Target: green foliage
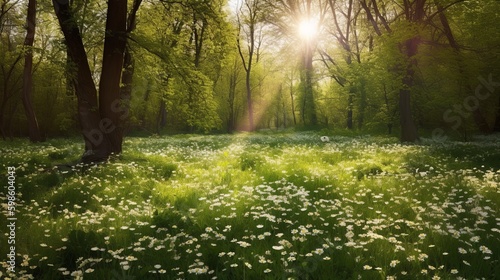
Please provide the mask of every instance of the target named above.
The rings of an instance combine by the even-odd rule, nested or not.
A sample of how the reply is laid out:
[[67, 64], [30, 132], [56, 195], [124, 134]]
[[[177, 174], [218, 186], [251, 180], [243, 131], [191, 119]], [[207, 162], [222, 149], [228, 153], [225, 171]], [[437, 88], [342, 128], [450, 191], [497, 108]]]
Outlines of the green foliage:
[[[143, 127], [158, 127], [158, 109], [163, 101], [166, 105], [165, 109], [168, 125], [171, 129], [183, 131], [196, 131], [205, 132], [220, 127], [220, 120], [216, 113], [218, 106], [214, 98], [214, 80], [218, 75], [222, 60], [217, 60], [217, 56], [223, 59], [227, 41], [223, 40], [227, 23], [223, 19], [218, 2], [192, 2], [186, 1], [186, 3], [168, 4], [159, 10], [155, 7], [147, 7], [142, 10], [144, 17], [151, 17], [151, 21], [138, 27], [134, 41], [142, 48], [146, 50], [141, 57], [143, 63], [151, 65], [151, 68], [139, 69], [137, 78], [147, 86], [138, 89], [143, 95], [144, 105], [137, 107], [138, 113], [143, 113], [152, 109], [152, 118], [140, 115], [136, 117]], [[195, 43], [192, 39], [195, 33], [206, 37], [197, 38]], [[155, 100], [152, 107], [148, 101], [153, 98]], [[200, 18], [193, 22], [193, 18]]]
[[250, 170], [254, 170], [258, 167], [264, 162], [263, 158], [254, 152], [249, 152], [241, 155], [240, 162], [242, 172], [243, 171]]
[[[393, 2], [376, 1], [381, 14], [377, 18], [373, 4], [368, 8], [377, 19], [380, 36], [375, 30], [361, 5], [354, 4], [350, 20], [346, 19], [349, 1], [332, 1], [321, 7], [312, 2], [311, 16], [322, 13], [322, 20], [318, 36], [313, 42], [312, 90], [300, 69], [303, 65], [304, 43], [296, 34], [297, 23], [305, 13], [305, 1], [271, 3], [267, 1], [255, 1], [261, 13], [256, 31], [258, 44], [250, 80], [257, 129], [282, 129], [298, 124], [302, 130], [324, 127], [346, 129], [348, 112], [353, 111], [353, 129], [384, 134], [399, 127], [399, 96], [409, 63], [413, 62], [412, 110], [414, 120], [425, 135], [435, 128], [441, 128], [451, 135], [464, 139], [477, 131], [477, 126], [470, 114], [462, 118], [458, 129], [443, 116], [450, 108], [456, 118], [458, 109], [481, 83], [478, 78], [496, 74], [499, 63], [498, 1], [425, 1], [425, 14], [420, 23], [409, 17], [413, 10]], [[237, 28], [236, 9], [225, 1], [209, 1], [184, 0], [142, 4], [137, 16], [137, 27], [130, 36], [129, 47], [134, 59], [134, 72], [132, 96], [126, 126], [128, 132], [146, 134], [236, 131], [244, 129], [248, 120], [244, 70], [236, 45]], [[66, 47], [49, 2], [42, 2], [38, 14], [34, 50], [34, 91], [33, 102], [40, 126], [47, 136], [72, 136], [79, 133], [78, 117], [75, 113], [77, 100], [71, 81], [77, 70], [66, 59]], [[27, 134], [27, 123], [21, 102], [25, 8], [9, 0], [5, 4], [0, 23], [0, 97], [1, 101], [0, 126], [6, 136], [22, 136]], [[72, 2], [93, 76], [98, 78], [102, 65], [101, 56], [106, 6], [94, 1]], [[498, 91], [496, 87], [487, 100], [480, 100], [479, 106], [490, 127], [498, 113]], [[445, 15], [458, 48], [452, 47], [436, 5], [446, 6]], [[405, 41], [418, 37], [419, 50], [409, 61], [406, 55]], [[240, 44], [246, 45], [244, 32], [240, 31]], [[242, 48], [242, 55], [247, 55], [248, 49]], [[243, 23], [248, 23], [248, 18], [240, 17]], [[386, 19], [388, 28], [384, 26], [382, 18]]]

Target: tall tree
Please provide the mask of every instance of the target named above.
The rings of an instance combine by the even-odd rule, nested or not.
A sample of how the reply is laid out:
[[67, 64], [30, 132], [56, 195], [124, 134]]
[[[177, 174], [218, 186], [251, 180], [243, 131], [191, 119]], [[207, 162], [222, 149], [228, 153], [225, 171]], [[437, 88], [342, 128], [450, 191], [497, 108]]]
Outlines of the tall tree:
[[76, 70], [76, 75], [72, 75], [72, 80], [78, 100], [78, 106], [77, 111], [85, 143], [85, 152], [82, 158], [83, 162], [97, 160], [101, 160], [109, 156], [109, 145], [103, 134], [100, 130], [101, 117], [98, 109], [97, 92], [96, 88], [88, 62], [86, 53], [80, 31], [74, 14], [70, 7], [69, 1], [61, 0], [53, 0], [53, 6], [65, 39], [68, 54]]
[[[317, 122], [316, 106], [314, 98], [314, 77], [313, 59], [316, 46], [314, 42], [316, 38], [311, 34], [303, 38], [303, 49], [301, 71], [301, 90], [302, 88], [301, 113], [302, 121], [304, 125], [309, 125], [316, 126]], [[312, 28], [318, 28], [319, 23], [313, 22], [312, 7], [312, 0], [306, 0], [303, 12], [299, 10], [295, 11], [302, 15], [303, 19], [301, 19], [301, 24], [311, 25]], [[313, 30], [304, 30], [301, 32], [313, 32]]]
[[300, 76], [299, 91], [299, 95], [297, 99], [297, 107], [300, 112], [300, 116], [303, 124], [315, 126], [318, 122], [315, 92], [315, 70], [313, 67], [313, 59], [317, 50], [318, 40], [321, 39], [320, 30], [324, 22], [327, 9], [327, 1], [297, 0], [280, 0], [278, 1], [267, 1], [268, 14], [266, 17], [267, 21], [274, 25], [279, 33], [290, 40], [295, 44], [300, 45], [299, 78]]
[[[417, 31], [413, 33], [410, 37], [399, 43], [399, 51], [403, 56], [405, 60], [404, 65], [395, 65], [395, 69], [403, 69], [402, 87], [399, 91], [399, 103], [400, 123], [401, 133], [400, 138], [402, 142], [416, 142], [419, 138], [416, 126], [413, 118], [411, 98], [415, 80], [415, 68], [417, 64], [417, 60], [418, 48], [421, 43], [421, 39]], [[371, 24], [377, 35], [382, 36], [383, 32], [380, 26], [381, 24], [387, 33], [392, 34], [393, 30], [389, 26], [388, 21], [381, 13], [376, 0], [371, 0], [368, 4], [366, 0], [360, 0], [359, 2], [366, 14], [366, 18]], [[423, 24], [425, 13], [425, 8], [426, 0], [418, 0], [412, 1], [404, 0], [402, 7], [402, 16], [406, 22], [415, 27], [415, 30], [418, 30], [418, 26]]]
[[32, 102], [33, 88], [33, 46], [35, 34], [36, 20], [36, 0], [28, 0], [27, 23], [26, 21], [27, 31], [24, 43], [25, 60], [23, 76], [23, 84], [22, 99], [28, 123], [28, 127], [29, 137], [31, 142], [39, 142], [43, 140], [33, 106]]
[[101, 161], [107, 158], [112, 154], [119, 154], [122, 150], [123, 133], [122, 122], [124, 113], [121, 107], [120, 84], [124, 60], [126, 41], [127, 11], [127, 0], [109, 0], [107, 9], [106, 26], [100, 83], [99, 88], [99, 104], [98, 101], [97, 90], [93, 80], [79, 28], [73, 12], [67, 0], [53, 0], [53, 5], [68, 48], [68, 54], [75, 66], [77, 72], [73, 79], [78, 100], [78, 114], [85, 143], [85, 152], [82, 158], [83, 162]]
[[[400, 47], [401, 52], [406, 56], [407, 60], [406, 71], [405, 69], [406, 74], [403, 79], [403, 86], [399, 92], [399, 106], [400, 114], [401, 136], [401, 142], [416, 142], [419, 138], [417, 130], [412, 113], [411, 101], [412, 89], [414, 85], [415, 75], [415, 67], [417, 62], [416, 57], [421, 40], [417, 34], [415, 36], [405, 41]], [[404, 1], [405, 12], [407, 21], [418, 25], [422, 23], [424, 18], [425, 12], [424, 7], [426, 0], [415, 0], [414, 2]]]
[[[347, 79], [347, 74], [353, 67], [354, 61], [361, 65], [361, 56], [359, 36], [356, 26], [360, 12], [360, 7], [351, 0], [345, 1], [329, 0], [328, 5], [330, 9], [333, 20], [333, 31], [331, 32], [338, 43], [342, 48], [343, 52], [343, 58], [347, 66], [347, 70], [341, 69], [339, 65], [333, 58], [325, 52], [321, 52], [322, 60], [328, 69], [331, 75], [334, 79], [342, 88], [346, 88], [348, 93], [347, 116], [347, 129], [353, 129], [354, 107], [354, 98], [356, 93], [355, 88], [355, 80]], [[365, 108], [360, 108], [359, 121], [361, 127], [363, 116], [362, 112]], [[361, 92], [364, 89], [360, 88]]]
[[227, 118], [227, 128], [228, 132], [232, 132], [236, 129], [237, 121], [236, 105], [237, 87], [240, 81], [241, 68], [236, 59], [231, 63], [231, 67], [228, 74], [229, 78], [228, 87], [229, 85], [227, 98], [228, 110], [229, 110]]
[[18, 84], [21, 78], [16, 76], [18, 65], [22, 59], [22, 53], [16, 52], [16, 46], [14, 33], [19, 33], [21, 32], [15, 29], [17, 17], [10, 14], [15, 14], [18, 1], [3, 0], [0, 5], [0, 49], [1, 53], [0, 58], [0, 66], [2, 79], [1, 83], [2, 85], [0, 89], [2, 93], [2, 98], [0, 102], [0, 133], [4, 140], [8, 137], [12, 137], [10, 131], [13, 112], [14, 112], [17, 106], [17, 99], [15, 97], [18, 92]]
[[[434, 2], [437, 7], [440, 22], [442, 26], [443, 32], [449, 43], [450, 47], [454, 50], [458, 64], [458, 70], [460, 75], [460, 79], [467, 82], [467, 74], [465, 70], [466, 66], [463, 60], [461, 53], [461, 49], [454, 35], [447, 17], [445, 13], [446, 10], [442, 4], [438, 0], [434, 0]], [[473, 117], [476, 124], [479, 129], [481, 133], [487, 133], [492, 132], [489, 125], [481, 110], [480, 105], [473, 109]], [[466, 89], [468, 93], [474, 92], [472, 86], [468, 83], [465, 84]]]
[[[263, 1], [259, 0], [243, 0], [241, 5], [238, 10], [237, 15], [237, 26], [238, 30], [237, 37], [237, 45], [239, 54], [242, 61], [246, 76], [245, 76], [248, 117], [248, 130], [252, 131], [255, 129], [254, 122], [254, 113], [252, 95], [251, 76], [254, 63], [258, 63], [259, 53], [260, 46], [262, 42], [262, 22], [264, 10]], [[243, 50], [243, 44], [241, 41], [242, 36], [246, 42], [246, 51]]]
[[106, 35], [104, 41], [104, 45], [102, 67], [102, 71], [99, 86], [99, 109], [101, 116], [101, 123], [109, 123], [102, 126], [101, 131], [104, 137], [109, 143], [108, 152], [118, 154], [122, 152], [123, 130], [123, 124], [122, 119], [124, 115], [122, 110], [118, 109], [121, 101], [120, 88], [121, 76], [123, 67], [126, 44], [127, 8], [127, 0], [108, 0], [108, 4], [106, 26]]

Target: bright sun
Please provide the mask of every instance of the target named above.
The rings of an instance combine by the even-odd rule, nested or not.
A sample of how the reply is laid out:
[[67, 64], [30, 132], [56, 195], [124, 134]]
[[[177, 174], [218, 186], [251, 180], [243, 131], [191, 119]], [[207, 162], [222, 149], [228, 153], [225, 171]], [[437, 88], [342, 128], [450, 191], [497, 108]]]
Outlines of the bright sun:
[[308, 41], [312, 39], [317, 35], [318, 31], [318, 23], [313, 19], [304, 19], [299, 23], [298, 28], [298, 35], [299, 35], [301, 39], [306, 40]]

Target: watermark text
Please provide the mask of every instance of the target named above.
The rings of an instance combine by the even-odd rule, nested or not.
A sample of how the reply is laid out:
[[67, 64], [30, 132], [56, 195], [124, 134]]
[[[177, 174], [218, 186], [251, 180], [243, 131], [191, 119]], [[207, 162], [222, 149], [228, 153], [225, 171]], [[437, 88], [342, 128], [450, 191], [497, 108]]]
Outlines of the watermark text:
[[7, 245], [8, 250], [7, 257], [8, 271], [15, 272], [16, 264], [16, 220], [17, 222], [16, 213], [16, 171], [15, 167], [8, 167], [7, 172], [7, 180], [6, 184], [7, 194], [7, 226], [8, 240], [7, 238], [8, 247]]

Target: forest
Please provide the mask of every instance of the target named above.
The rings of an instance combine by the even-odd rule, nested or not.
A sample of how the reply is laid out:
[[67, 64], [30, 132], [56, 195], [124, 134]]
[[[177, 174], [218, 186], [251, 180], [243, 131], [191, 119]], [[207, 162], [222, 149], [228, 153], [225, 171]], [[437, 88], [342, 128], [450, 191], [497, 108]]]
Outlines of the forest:
[[500, 3], [496, 0], [29, 0], [0, 0], [0, 245], [0, 279], [301, 279], [434, 279], [497, 279], [500, 271]]
[[[498, 76], [500, 35], [497, 26], [499, 1], [458, 1], [454, 0], [416, 1], [315, 1], [309, 0], [271, 1], [259, 0], [207, 1], [197, 0], [175, 1], [112, 1], [107, 5], [101, 1], [41, 1], [2, 0], [0, 23], [1, 98], [0, 111], [0, 131], [3, 139], [28, 136], [34, 142], [53, 137], [84, 135], [89, 150], [106, 149], [117, 153], [124, 134], [141, 135], [188, 133], [217, 133], [292, 128], [303, 130], [320, 128], [365, 131], [381, 134], [395, 134], [404, 142], [416, 142], [421, 135], [441, 139], [466, 139], [475, 133], [487, 134], [500, 131], [500, 100]], [[94, 147], [90, 138], [101, 137], [110, 139], [114, 148]], [[103, 119], [105, 129], [98, 127]]]

